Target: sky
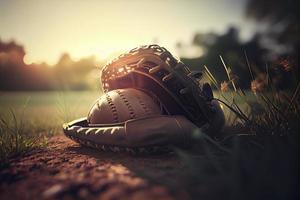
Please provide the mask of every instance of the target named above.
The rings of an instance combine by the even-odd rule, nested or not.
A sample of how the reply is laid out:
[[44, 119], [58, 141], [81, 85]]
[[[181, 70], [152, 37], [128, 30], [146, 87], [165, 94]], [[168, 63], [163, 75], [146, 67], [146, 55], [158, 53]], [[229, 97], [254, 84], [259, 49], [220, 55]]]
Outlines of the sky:
[[157, 43], [167, 48], [176, 55], [176, 50], [175, 46], [177, 42], [190, 43], [195, 32], [208, 32], [213, 31], [219, 33], [225, 32], [230, 25], [235, 25], [241, 29], [241, 35], [243, 39], [250, 38], [252, 34], [256, 31], [255, 25], [244, 17], [245, 0], [128, 0], [47, 0], [0, 0], [0, 40], [5, 41], [14, 40], [24, 46], [26, 51], [25, 62], [28, 63], [45, 61], [49, 64], [55, 64], [62, 53], [67, 52], [75, 59], [91, 55], [95, 55], [99, 59], [104, 58], [116, 51], [124, 51], [144, 44]]

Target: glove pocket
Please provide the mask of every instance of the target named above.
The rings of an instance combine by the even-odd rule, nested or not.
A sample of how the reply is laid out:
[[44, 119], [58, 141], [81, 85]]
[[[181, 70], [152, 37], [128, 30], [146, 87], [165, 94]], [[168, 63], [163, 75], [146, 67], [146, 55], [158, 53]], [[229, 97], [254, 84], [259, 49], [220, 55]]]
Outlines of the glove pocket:
[[190, 143], [191, 137], [193, 130], [198, 128], [192, 123], [183, 116], [152, 116], [150, 117], [132, 120], [127, 121], [125, 124], [125, 131], [127, 143], [128, 147], [138, 147], [161, 146], [165, 146], [170, 145], [186, 147]]

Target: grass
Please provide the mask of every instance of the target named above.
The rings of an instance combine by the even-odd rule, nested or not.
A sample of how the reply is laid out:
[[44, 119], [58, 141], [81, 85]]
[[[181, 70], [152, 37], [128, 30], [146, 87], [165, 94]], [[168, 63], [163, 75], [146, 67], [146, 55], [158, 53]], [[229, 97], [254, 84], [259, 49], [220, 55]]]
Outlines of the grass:
[[238, 87], [236, 80], [232, 76], [232, 72], [226, 65], [222, 57], [220, 57], [228, 77], [225, 87], [222, 88], [209, 69], [205, 65], [206, 76], [217, 89], [216, 98], [224, 108], [226, 114], [227, 122], [226, 127], [223, 132], [216, 140], [212, 140], [203, 132], [196, 133], [194, 139], [196, 144], [192, 153], [177, 149], [177, 154], [184, 164], [184, 170], [178, 172], [183, 184], [178, 188], [186, 190], [192, 199], [299, 199], [299, 174], [299, 149], [300, 108], [299, 103], [300, 83], [291, 91], [279, 91], [275, 89], [273, 84], [266, 70], [267, 85], [263, 88], [252, 87], [256, 80], [248, 63], [248, 66], [253, 80], [251, 84], [252, 88], [247, 92]]
[[[247, 116], [250, 122], [239, 123], [238, 133], [230, 133], [234, 128], [229, 129], [228, 135], [217, 142], [211, 142], [209, 137], [203, 132], [198, 133], [195, 137], [196, 148], [191, 152], [177, 150], [177, 154], [184, 164], [184, 169], [179, 172], [183, 184], [180, 189], [184, 188], [188, 193], [192, 199], [287, 199], [297, 199], [299, 184], [299, 139], [299, 116], [295, 119], [295, 115], [300, 113], [294, 109], [288, 114], [283, 115], [289, 120], [281, 122], [279, 116], [282, 110], [278, 110], [277, 113], [267, 114], [251, 117], [252, 113]], [[298, 124], [289, 123], [296, 119]], [[269, 119], [273, 123], [268, 123]], [[269, 112], [275, 112], [274, 110]]]
[[34, 148], [44, 146], [47, 144], [47, 138], [56, 134], [61, 133], [62, 125], [63, 123], [74, 119], [74, 118], [86, 116], [90, 107], [99, 94], [95, 92], [15, 92], [9, 92], [0, 94], [0, 162], [3, 166], [9, 158], [23, 153]]
[[[32, 124], [25, 123], [23, 120], [23, 116], [18, 117], [12, 109], [10, 118], [0, 118], [0, 157], [1, 165], [6, 163], [7, 159], [12, 156], [18, 155], [36, 147], [44, 146], [48, 143], [45, 137], [48, 134], [38, 134], [40, 131], [40, 127], [33, 126]], [[50, 130], [43, 130], [47, 132]]]
[[[233, 75], [233, 70], [228, 67], [222, 57], [220, 57], [228, 77], [228, 81], [223, 82], [223, 87], [205, 65], [206, 76], [216, 88], [215, 98], [220, 101], [226, 116], [227, 122], [224, 131], [216, 138], [212, 139], [203, 132], [199, 131], [194, 134], [195, 146], [192, 151], [186, 151], [179, 149], [174, 150], [182, 161], [184, 170], [178, 170], [177, 176], [181, 179], [177, 186], [169, 185], [167, 180], [161, 179], [160, 184], [186, 191], [191, 199], [230, 199], [234, 200], [247, 199], [296, 199], [300, 197], [297, 191], [299, 187], [299, 144], [300, 112], [299, 99], [300, 87], [299, 83], [292, 91], [276, 91], [266, 69], [267, 85], [262, 89], [255, 86], [255, 76], [252, 71], [246, 56], [246, 58], [252, 79], [251, 88], [246, 91], [240, 88]], [[0, 129], [1, 133], [0, 144], [0, 156], [1, 162], [11, 156], [22, 153], [35, 147], [45, 144], [44, 135], [51, 135], [61, 132], [61, 124], [78, 117], [86, 116], [89, 109], [99, 94], [95, 92], [67, 92], [63, 93], [51, 92], [43, 93], [5, 93], [0, 96], [0, 114], [1, 118]], [[31, 99], [26, 101], [29, 95]]]

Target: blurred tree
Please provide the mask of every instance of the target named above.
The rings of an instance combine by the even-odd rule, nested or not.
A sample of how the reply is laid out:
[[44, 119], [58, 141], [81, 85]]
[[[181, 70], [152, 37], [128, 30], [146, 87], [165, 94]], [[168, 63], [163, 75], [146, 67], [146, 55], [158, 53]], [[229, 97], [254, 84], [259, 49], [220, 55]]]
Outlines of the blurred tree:
[[180, 58], [193, 70], [203, 70], [203, 66], [206, 65], [214, 75], [219, 82], [228, 80], [224, 67], [220, 59], [220, 54], [225, 62], [227, 67], [231, 68], [232, 72], [235, 76], [240, 87], [245, 88], [249, 88], [251, 79], [244, 52], [247, 52], [248, 57], [254, 59], [250, 59], [251, 65], [257, 73], [265, 69], [265, 63], [267, 59], [267, 50], [261, 47], [260, 42], [261, 35], [257, 34], [250, 40], [247, 42], [241, 42], [239, 38], [239, 30], [234, 27], [229, 27], [226, 33], [219, 35], [215, 33], [195, 33], [193, 40], [193, 45], [197, 45], [203, 48], [205, 54], [199, 58], [192, 59]]
[[83, 58], [78, 61], [73, 61], [71, 57], [68, 53], [63, 53], [65, 54], [62, 54], [57, 64], [53, 68], [55, 75], [57, 83], [57, 86], [61, 89], [82, 90], [93, 87], [89, 85], [90, 73], [92, 70], [96, 68], [96, 64], [94, 55], [86, 58]]
[[[299, 0], [274, 0], [270, 1], [252, 0], [248, 0], [246, 8], [246, 15], [250, 18], [254, 19], [259, 22], [265, 22], [268, 26], [266, 33], [267, 37], [272, 39], [276, 43], [283, 46], [283, 50], [282, 54], [289, 55], [294, 58], [296, 61], [295, 67], [300, 64], [299, 51], [300, 53], [300, 33], [299, 16], [300, 4]], [[300, 75], [299, 67], [298, 66], [296, 74]]]
[[92, 88], [96, 88], [95, 85], [100, 85], [94, 83], [100, 80], [99, 79], [95, 80], [95, 76], [91, 76], [96, 66], [95, 57], [91, 56], [92, 57], [83, 58], [78, 61], [73, 61], [70, 55], [66, 53], [61, 56], [57, 64], [53, 66], [50, 66], [45, 63], [26, 65], [23, 60], [26, 53], [22, 45], [16, 44], [14, 41], [10, 42], [2, 42], [0, 39], [0, 90], [50, 90], [61, 89], [82, 90]]

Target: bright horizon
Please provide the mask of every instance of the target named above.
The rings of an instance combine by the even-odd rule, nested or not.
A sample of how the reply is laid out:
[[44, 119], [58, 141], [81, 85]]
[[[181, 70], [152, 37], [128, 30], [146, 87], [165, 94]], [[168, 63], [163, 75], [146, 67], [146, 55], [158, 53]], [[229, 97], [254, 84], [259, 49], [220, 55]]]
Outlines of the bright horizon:
[[70, 54], [73, 59], [94, 55], [99, 59], [103, 59], [113, 53], [130, 49], [143, 44], [157, 43], [165, 47], [176, 55], [176, 43], [180, 41], [186, 44], [190, 43], [193, 35], [197, 32], [208, 32], [212, 31], [220, 33], [225, 32], [229, 25], [233, 25], [240, 28], [242, 38], [247, 39], [251, 37], [256, 30], [255, 25], [245, 19], [244, 14], [245, 1], [233, 0], [224, 1], [220, 0], [214, 1], [201, 1], [157, 0], [150, 1], [140, 0], [123, 1], [121, 0], [101, 1], [91, 0], [86, 1], [70, 0], [63, 1], [55, 0], [51, 1], [39, 0], [41, 1], [29, 0], [25, 1], [19, 0], [0, 0], [0, 40], [5, 41], [14, 40], [24, 46], [27, 53], [25, 59], [25, 63], [40, 62], [46, 62], [49, 64], [55, 64], [62, 53], [66, 52]]

